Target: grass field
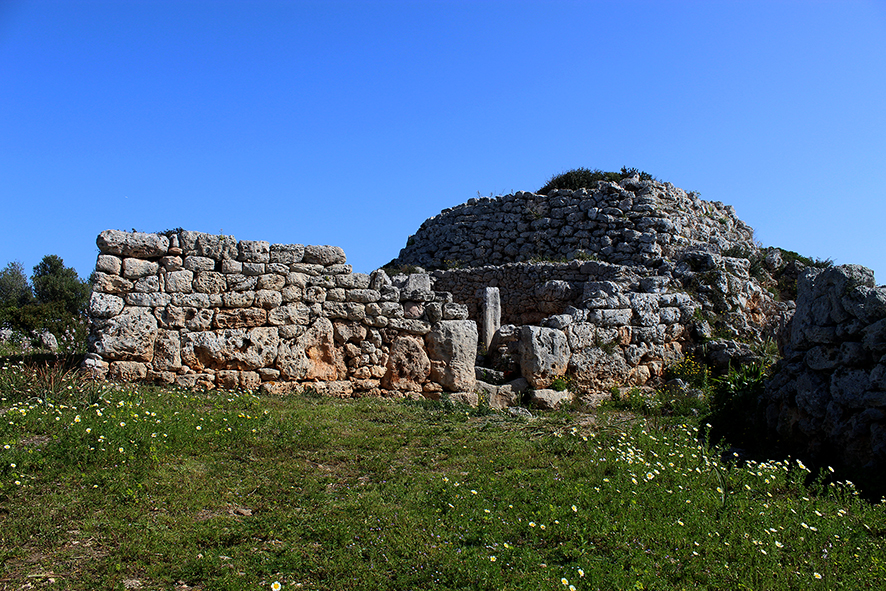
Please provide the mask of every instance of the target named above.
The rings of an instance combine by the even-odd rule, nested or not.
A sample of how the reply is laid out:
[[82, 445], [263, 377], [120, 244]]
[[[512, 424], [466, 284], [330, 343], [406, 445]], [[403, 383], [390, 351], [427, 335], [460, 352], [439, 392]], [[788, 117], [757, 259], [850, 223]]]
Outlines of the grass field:
[[721, 450], [698, 441], [698, 425], [685, 417], [641, 416], [614, 409], [550, 412], [529, 419], [441, 402], [414, 402], [367, 399], [345, 401], [301, 395], [284, 398], [223, 391], [199, 393], [145, 386], [93, 384], [61, 369], [5, 365], [0, 376], [0, 589], [581, 589], [883, 589], [886, 579], [886, 505], [863, 502], [849, 484], [826, 485], [797, 461], [736, 464], [720, 462]]

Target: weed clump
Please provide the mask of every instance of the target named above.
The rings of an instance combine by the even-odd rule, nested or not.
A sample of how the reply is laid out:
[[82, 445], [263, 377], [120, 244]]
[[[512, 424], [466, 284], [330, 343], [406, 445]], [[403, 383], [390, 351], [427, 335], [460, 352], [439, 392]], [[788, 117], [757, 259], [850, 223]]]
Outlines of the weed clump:
[[654, 181], [654, 176], [634, 168], [623, 167], [619, 172], [605, 172], [598, 169], [577, 168], [553, 176], [537, 193], [542, 194], [547, 194], [553, 190], [562, 189], [575, 190], [583, 188], [594, 188], [599, 181], [617, 182], [638, 175], [641, 181]]

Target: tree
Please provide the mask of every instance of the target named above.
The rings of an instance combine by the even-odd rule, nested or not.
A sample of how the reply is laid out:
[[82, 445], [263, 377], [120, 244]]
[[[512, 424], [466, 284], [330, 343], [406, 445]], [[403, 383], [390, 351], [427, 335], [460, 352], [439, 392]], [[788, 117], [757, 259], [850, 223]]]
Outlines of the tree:
[[39, 264], [34, 267], [32, 282], [34, 293], [39, 303], [60, 305], [68, 312], [74, 315], [82, 313], [85, 309], [88, 301], [90, 289], [88, 284], [80, 279], [75, 269], [66, 267], [62, 259], [56, 255], [46, 255]]
[[0, 308], [13, 307], [21, 307], [33, 301], [34, 297], [31, 287], [25, 274], [23, 265], [17, 261], [9, 263], [0, 273]]

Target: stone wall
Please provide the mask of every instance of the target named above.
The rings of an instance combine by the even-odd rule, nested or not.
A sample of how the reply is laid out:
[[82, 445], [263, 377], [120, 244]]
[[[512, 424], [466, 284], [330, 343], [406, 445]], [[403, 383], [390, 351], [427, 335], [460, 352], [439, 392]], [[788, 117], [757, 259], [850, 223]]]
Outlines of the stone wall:
[[108, 230], [98, 236], [99, 253], [89, 311], [92, 324], [86, 365], [99, 376], [122, 380], [153, 380], [185, 387], [262, 389], [273, 393], [309, 386], [332, 395], [412, 395], [438, 396], [441, 391], [473, 392], [477, 331], [464, 306], [452, 302], [451, 294], [432, 291], [429, 275], [411, 276], [395, 285], [382, 270], [370, 275], [352, 272], [341, 247], [270, 243], [187, 231], [164, 234], [130, 233]]
[[886, 287], [875, 287], [873, 271], [856, 265], [846, 265], [823, 270], [807, 270], [799, 279], [796, 311], [780, 343], [784, 358], [777, 372], [768, 383], [764, 399], [768, 428], [794, 452], [826, 463], [880, 470], [886, 468]]
[[754, 250], [753, 230], [736, 217], [734, 209], [719, 202], [707, 202], [668, 183], [641, 181], [636, 176], [617, 183], [601, 181], [593, 189], [557, 190], [545, 195], [523, 192], [492, 198], [472, 199], [425, 221], [392, 263], [396, 265], [416, 265], [431, 269], [493, 265], [534, 260], [570, 259], [591, 256], [601, 261], [630, 265], [658, 266], [663, 260], [676, 259], [686, 250], [699, 245], [721, 255], [733, 248]]

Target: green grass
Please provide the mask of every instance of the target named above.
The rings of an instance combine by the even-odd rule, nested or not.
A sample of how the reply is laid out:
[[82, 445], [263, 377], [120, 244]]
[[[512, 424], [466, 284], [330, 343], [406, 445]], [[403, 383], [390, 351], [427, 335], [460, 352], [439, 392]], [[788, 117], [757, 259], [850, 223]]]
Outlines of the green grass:
[[275, 580], [285, 589], [705, 589], [877, 589], [886, 575], [886, 547], [883, 506], [864, 503], [850, 485], [804, 487], [808, 471], [796, 462], [729, 465], [718, 460], [720, 451], [700, 445], [697, 424], [662, 416], [643, 417], [615, 409], [544, 414], [532, 420], [473, 410], [446, 402], [411, 403], [372, 399], [345, 401], [304, 396], [274, 397], [235, 392], [198, 393], [144, 386], [93, 384], [61, 369], [34, 370], [17, 364], [0, 370], [0, 588], [97, 589], [157, 589], [270, 589]]

